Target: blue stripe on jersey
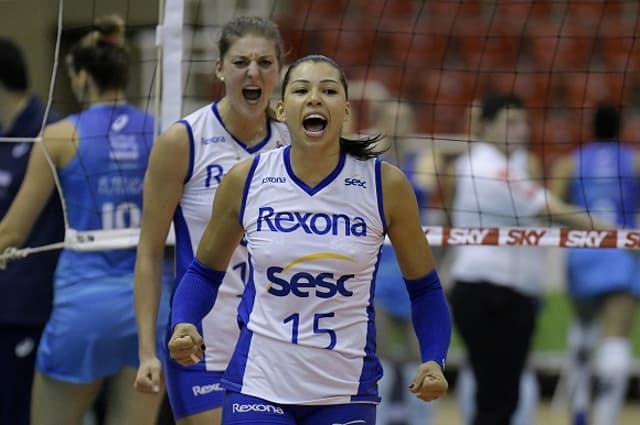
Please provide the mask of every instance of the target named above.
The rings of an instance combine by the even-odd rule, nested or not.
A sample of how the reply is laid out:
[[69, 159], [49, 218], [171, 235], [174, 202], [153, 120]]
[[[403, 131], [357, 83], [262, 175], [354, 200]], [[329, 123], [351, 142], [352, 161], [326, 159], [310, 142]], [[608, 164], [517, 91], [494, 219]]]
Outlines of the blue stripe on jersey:
[[378, 203], [378, 208], [381, 220], [383, 227], [383, 233], [386, 234], [387, 232], [387, 225], [384, 212], [384, 208], [382, 188], [382, 176], [381, 172], [382, 162], [378, 157], [375, 162], [376, 192]]
[[241, 148], [250, 153], [254, 153], [260, 151], [269, 141], [271, 137], [271, 129], [270, 120], [266, 117], [267, 123], [266, 127], [267, 131], [266, 136], [260, 142], [253, 146], [248, 146], [243, 142], [235, 137], [227, 128], [220, 115], [217, 106], [217, 102], [212, 105], [212, 111], [222, 126], [233, 139]]
[[194, 257], [189, 230], [180, 205], [178, 205], [174, 214], [174, 221], [176, 241], [175, 243], [176, 271], [176, 282], [179, 282], [188, 267], [192, 261]]
[[240, 335], [238, 339], [232, 359], [221, 382], [225, 388], [239, 392], [241, 391], [249, 353], [253, 334], [247, 327], [250, 315], [253, 309], [256, 295], [253, 263], [250, 254], [247, 259], [249, 267], [247, 284], [243, 293], [242, 299], [238, 307], [238, 322], [240, 329]]
[[382, 368], [375, 351], [376, 343], [375, 314], [373, 304], [375, 289], [375, 278], [380, 257], [380, 252], [379, 250], [378, 258], [370, 287], [370, 292], [367, 309], [368, 320], [365, 350], [365, 356], [363, 360], [363, 366], [359, 381], [358, 393], [350, 398], [355, 402], [380, 402], [381, 398], [377, 394], [377, 382], [382, 376]]
[[323, 180], [313, 187], [309, 186], [297, 177], [294, 172], [291, 164], [290, 153], [291, 146], [290, 145], [285, 148], [283, 153], [285, 168], [288, 174], [294, 183], [305, 191], [308, 195], [312, 196], [333, 182], [343, 169], [347, 155], [343, 152], [340, 153], [339, 161], [335, 169], [326, 177]]
[[248, 324], [250, 315], [253, 309], [256, 293], [254, 277], [254, 270], [251, 255], [248, 255], [248, 277], [247, 284], [243, 293], [241, 302], [238, 308], [238, 321], [240, 328], [244, 327]]
[[255, 170], [259, 162], [260, 155], [256, 155], [253, 160], [244, 185], [240, 211], [238, 218], [241, 226], [243, 225], [243, 221], [244, 213], [246, 205], [247, 198], [251, 182], [253, 178]]
[[194, 145], [195, 143], [193, 133], [193, 131], [189, 122], [183, 119], [178, 122], [181, 123], [185, 126], [188, 134], [190, 147], [189, 152], [189, 164], [187, 172], [183, 183], [185, 184], [191, 179], [193, 171], [194, 165], [194, 155], [195, 149]]

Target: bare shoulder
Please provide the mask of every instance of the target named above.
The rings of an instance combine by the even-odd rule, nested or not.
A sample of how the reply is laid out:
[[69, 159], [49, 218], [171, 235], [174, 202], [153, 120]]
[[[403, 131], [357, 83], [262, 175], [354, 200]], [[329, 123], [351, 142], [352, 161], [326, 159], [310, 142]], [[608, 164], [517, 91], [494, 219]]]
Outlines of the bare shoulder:
[[223, 180], [227, 180], [230, 184], [238, 184], [243, 186], [245, 182], [254, 163], [255, 157], [251, 157], [243, 160], [233, 166], [229, 171]]
[[53, 143], [61, 141], [67, 141], [76, 137], [77, 132], [75, 126], [69, 119], [65, 119], [46, 126], [44, 130], [43, 137], [45, 141], [49, 143]]
[[382, 185], [385, 192], [399, 189], [409, 184], [408, 180], [406, 176], [403, 171], [396, 166], [387, 162], [382, 162], [381, 165]]
[[188, 132], [186, 126], [181, 123], [176, 123], [160, 134], [154, 144], [154, 147], [168, 154], [179, 154], [190, 151], [190, 141]]
[[58, 167], [66, 165], [75, 154], [77, 148], [78, 134], [75, 126], [69, 119], [65, 119], [46, 126], [43, 133], [43, 143], [48, 153]]

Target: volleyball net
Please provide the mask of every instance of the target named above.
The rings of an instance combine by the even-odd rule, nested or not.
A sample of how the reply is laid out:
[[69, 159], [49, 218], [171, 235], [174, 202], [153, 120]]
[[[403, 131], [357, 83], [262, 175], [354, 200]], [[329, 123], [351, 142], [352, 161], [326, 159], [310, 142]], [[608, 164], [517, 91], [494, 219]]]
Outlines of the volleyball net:
[[[640, 235], [637, 224], [614, 230], [581, 230], [550, 227], [490, 227], [458, 228], [449, 226], [450, 207], [445, 205], [441, 181], [448, 179], [448, 165], [477, 143], [473, 110], [485, 95], [496, 92], [517, 94], [524, 102], [530, 126], [528, 150], [540, 159], [542, 174], [533, 178], [542, 186], [549, 185], [553, 163], [592, 138], [593, 112], [599, 104], [606, 103], [622, 110], [621, 142], [632, 146], [640, 144], [640, 9], [634, 0], [331, 0], [163, 0], [129, 0], [117, 3], [95, 0], [82, 3], [83, 11], [65, 9], [65, 0], [60, 0], [48, 103], [50, 108], [62, 113], [76, 112], [79, 107], [72, 99], [63, 59], [70, 45], [102, 15], [115, 12], [124, 18], [133, 59], [128, 100], [158, 117], [157, 133], [191, 111], [224, 95], [222, 84], [213, 77], [217, 40], [223, 25], [237, 15], [267, 16], [279, 25], [285, 46], [284, 66], [307, 54], [324, 54], [335, 59], [343, 68], [349, 81], [353, 116], [345, 133], [385, 133], [389, 140], [388, 159], [403, 167], [406, 158], [427, 158], [412, 171], [416, 180], [424, 182], [428, 194], [420, 203], [425, 233], [431, 245], [547, 246], [639, 249]], [[11, 259], [48, 249], [100, 250], [136, 246], [140, 230], [126, 219], [122, 228], [107, 227], [86, 231], [72, 230], [67, 221], [65, 241], [46, 247], [26, 247], [0, 255], [0, 259]], [[626, 205], [629, 214], [637, 216], [638, 204]], [[91, 207], [102, 215], [101, 205]], [[41, 143], [41, 137], [27, 141]], [[65, 193], [59, 192], [65, 205]]]

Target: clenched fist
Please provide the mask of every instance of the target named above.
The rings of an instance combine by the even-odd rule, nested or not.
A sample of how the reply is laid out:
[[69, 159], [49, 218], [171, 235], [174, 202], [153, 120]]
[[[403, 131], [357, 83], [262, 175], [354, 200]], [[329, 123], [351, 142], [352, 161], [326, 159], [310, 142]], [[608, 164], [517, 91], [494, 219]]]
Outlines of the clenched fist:
[[182, 365], [187, 366], [197, 363], [202, 359], [204, 348], [203, 340], [201, 336], [194, 325], [187, 323], [180, 323], [175, 326], [172, 335], [168, 344], [168, 348], [170, 353], [170, 357]]
[[413, 381], [409, 386], [409, 390], [419, 398], [425, 401], [432, 401], [442, 397], [447, 393], [448, 387], [448, 383], [439, 364], [434, 361], [428, 361], [428, 362], [421, 364]]

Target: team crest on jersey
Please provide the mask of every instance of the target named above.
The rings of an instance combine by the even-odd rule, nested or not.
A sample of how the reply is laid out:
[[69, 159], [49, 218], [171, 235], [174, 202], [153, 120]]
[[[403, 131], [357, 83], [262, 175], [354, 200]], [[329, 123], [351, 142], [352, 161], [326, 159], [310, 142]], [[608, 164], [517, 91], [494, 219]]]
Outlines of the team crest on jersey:
[[364, 189], [367, 189], [367, 181], [363, 178], [365, 177], [356, 174], [351, 177], [344, 178], [344, 182], [345, 186], [353, 186], [360, 187]]
[[356, 276], [352, 274], [337, 276], [330, 272], [325, 272], [314, 274], [304, 271], [296, 272], [288, 278], [282, 274], [285, 273], [294, 267], [310, 261], [335, 260], [350, 262], [357, 262], [352, 258], [338, 253], [328, 252], [320, 252], [300, 257], [295, 259], [283, 267], [273, 266], [267, 269], [267, 277], [269, 281], [267, 288], [267, 292], [273, 295], [282, 297], [292, 294], [298, 297], [306, 298], [313, 295], [319, 298], [332, 298], [333, 296], [340, 295], [344, 297], [349, 297], [353, 296], [353, 292], [347, 288], [346, 283]]

